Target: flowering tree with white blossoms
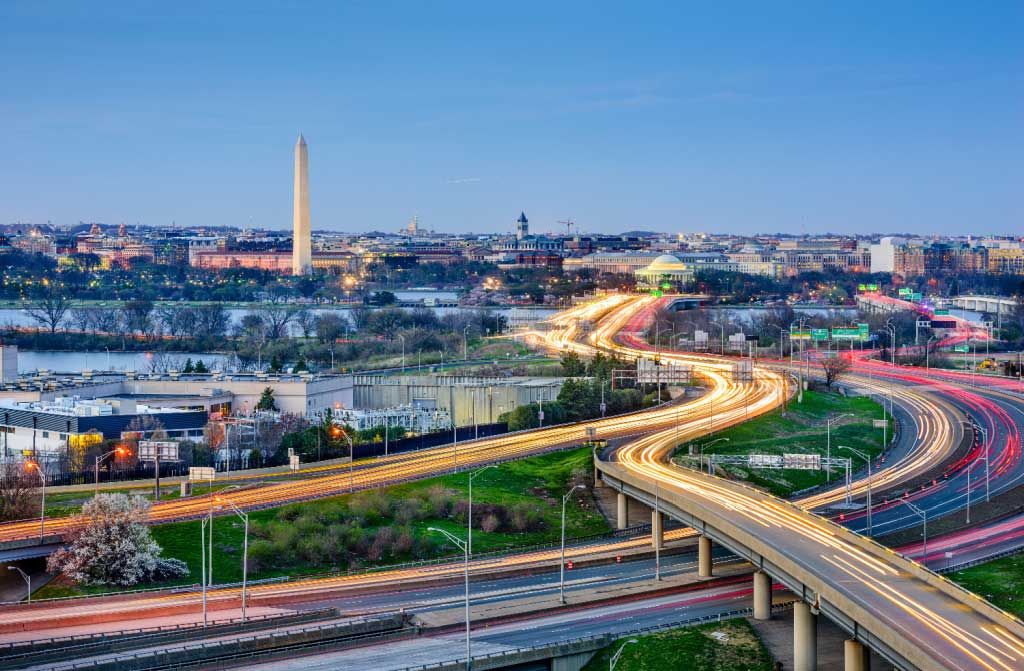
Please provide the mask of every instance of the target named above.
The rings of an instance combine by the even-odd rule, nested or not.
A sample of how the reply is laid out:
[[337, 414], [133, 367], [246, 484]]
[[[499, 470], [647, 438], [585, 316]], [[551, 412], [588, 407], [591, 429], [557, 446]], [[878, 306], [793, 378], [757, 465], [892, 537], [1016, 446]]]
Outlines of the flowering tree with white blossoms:
[[112, 585], [129, 586], [144, 582], [188, 575], [187, 565], [180, 560], [160, 558], [161, 548], [152, 537], [146, 523], [151, 504], [143, 497], [118, 494], [100, 494], [84, 504], [75, 526], [65, 536], [68, 546], [52, 554], [47, 560], [47, 570], [52, 573], [61, 572], [70, 579], [84, 585]]

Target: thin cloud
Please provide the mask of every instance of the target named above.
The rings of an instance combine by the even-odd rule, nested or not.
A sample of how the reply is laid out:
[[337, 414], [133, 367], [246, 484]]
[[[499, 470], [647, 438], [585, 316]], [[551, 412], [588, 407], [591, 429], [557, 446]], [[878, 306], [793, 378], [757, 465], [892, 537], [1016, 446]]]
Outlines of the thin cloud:
[[450, 184], [457, 184], [476, 183], [481, 181], [481, 178], [475, 177], [467, 177], [463, 178], [457, 178], [449, 179], [447, 183]]

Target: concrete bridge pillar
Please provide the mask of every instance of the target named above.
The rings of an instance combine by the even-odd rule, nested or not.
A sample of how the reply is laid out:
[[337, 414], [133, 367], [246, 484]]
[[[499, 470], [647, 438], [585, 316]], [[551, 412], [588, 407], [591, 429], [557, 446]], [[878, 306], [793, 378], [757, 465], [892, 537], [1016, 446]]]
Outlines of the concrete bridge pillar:
[[870, 650], [857, 640], [849, 639], [844, 642], [844, 671], [870, 671]]
[[617, 495], [617, 529], [621, 530], [627, 528], [628, 524], [628, 500], [625, 494], [619, 492]]
[[816, 638], [817, 630], [817, 616], [812, 613], [810, 605], [804, 602], [796, 602], [794, 606], [794, 671], [817, 671], [817, 642]]
[[754, 618], [757, 620], [767, 620], [771, 619], [772, 592], [772, 582], [770, 576], [763, 571], [756, 571], [753, 576], [753, 598]]
[[712, 546], [711, 539], [705, 535], [700, 535], [698, 541], [698, 577], [707, 578], [712, 576]]
[[652, 510], [651, 517], [652, 547], [659, 550], [663, 548], [664, 538], [663, 526], [664, 518], [664, 514], [663, 513]]

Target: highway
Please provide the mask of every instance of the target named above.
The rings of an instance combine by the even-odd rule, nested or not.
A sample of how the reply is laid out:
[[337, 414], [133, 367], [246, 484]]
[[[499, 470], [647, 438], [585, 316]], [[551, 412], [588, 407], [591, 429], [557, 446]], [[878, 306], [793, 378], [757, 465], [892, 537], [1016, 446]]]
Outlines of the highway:
[[[749, 385], [736, 384], [727, 379], [731, 363], [686, 355], [661, 353], [663, 359], [671, 355], [681, 362], [694, 362], [710, 386], [704, 397], [680, 407], [669, 407], [645, 413], [628, 431], [639, 434], [663, 426], [671, 427], [633, 441], [619, 452], [619, 465], [649, 482], [656, 481], [669, 493], [676, 489], [702, 504], [726, 511], [746, 525], [757, 519], [755, 531], [772, 530], [777, 547], [794, 545], [826, 551], [812, 561], [819, 570], [823, 568], [842, 586], [852, 579], [861, 589], [875, 589], [874, 599], [886, 599], [885, 608], [914, 612], [919, 603], [899, 592], [915, 586], [913, 578], [903, 578], [899, 569], [885, 571], [885, 562], [866, 561], [862, 549], [847, 547], [837, 539], [838, 533], [825, 521], [809, 515], [810, 523], [798, 516], [799, 524], [787, 506], [753, 490], [723, 495], [712, 478], [665, 466], [659, 460], [676, 444], [755, 415], [779, 404], [786, 388], [781, 375], [766, 370]], [[947, 646], [953, 650], [947, 668], [1014, 668], [1004, 660], [1024, 652], [1012, 623], [977, 621], [979, 636], [971, 637], [953, 620], [916, 634], [923, 640], [951, 638]], [[610, 341], [644, 306], [645, 299], [623, 300], [581, 318], [580, 313], [546, 336], [553, 342], [586, 350], [597, 345], [627, 356], [643, 356], [647, 353]], [[922, 462], [931, 465], [943, 463], [959, 422], [948, 422], [949, 408], [934, 404], [923, 416], [930, 418], [918, 424], [918, 444], [930, 444], [935, 454], [926, 448], [909, 450], [907, 468], [922, 468]], [[350, 482], [354, 487], [365, 486], [368, 478], [383, 476], [375, 468], [416, 471], [416, 465], [402, 462], [416, 461], [428, 452], [437, 452], [426, 459], [440, 460], [442, 470], [455, 455], [452, 448], [437, 448], [431, 451], [389, 458], [388, 463], [357, 464]], [[474, 449], [477, 443], [486, 443], [493, 452], [497, 441], [486, 440], [458, 445], [458, 457], [463, 466], [482, 456]], [[579, 319], [596, 319], [610, 313], [589, 335], [590, 343], [577, 343]], [[582, 427], [565, 427], [522, 434], [532, 439], [536, 434], [575, 430], [582, 440]], [[318, 481], [334, 480], [334, 486], [344, 488], [346, 473], [316, 479]], [[958, 656], [984, 664], [980, 667], [962, 663]], [[934, 403], [922, 392], [919, 403]], [[599, 436], [607, 438], [606, 427], [600, 427]], [[933, 609], [948, 605], [941, 598]], [[885, 470], [888, 474], [897, 468], [896, 463]], [[651, 415], [659, 419], [659, 425], [650, 421]], [[894, 583], [901, 583], [894, 594]], [[302, 589], [301, 584], [287, 587]], [[400, 581], [403, 576], [390, 576]]]
[[[637, 435], [659, 427], [673, 426], [682, 417], [699, 417], [715, 411], [714, 425], [719, 428], [769, 410], [782, 401], [778, 373], [761, 380], [752, 389], [729, 384], [721, 374], [729, 365], [716, 362], [698, 365], [707, 369], [712, 385], [706, 394], [678, 405], [666, 405], [630, 414], [510, 434], [360, 461], [347, 468], [330, 467], [323, 476], [254, 486], [222, 495], [241, 509], [255, 509], [278, 506], [286, 503], [335, 496], [343, 493], [403, 482], [534, 455], [587, 441], [587, 428], [593, 428], [599, 438], [608, 439]], [[151, 524], [197, 518], [207, 514], [231, 514], [213, 507], [212, 497], [198, 496], [155, 503], [150, 512]], [[21, 522], [0, 524], [0, 543], [30, 539], [40, 536], [38, 519]], [[575, 318], [592, 318], [606, 313], [622, 302], [616, 296], [615, 300], [584, 306], [568, 311]], [[73, 523], [75, 518], [47, 518], [46, 538], [56, 537]], [[744, 407], [742, 417], [731, 412], [727, 420], [720, 410]]]

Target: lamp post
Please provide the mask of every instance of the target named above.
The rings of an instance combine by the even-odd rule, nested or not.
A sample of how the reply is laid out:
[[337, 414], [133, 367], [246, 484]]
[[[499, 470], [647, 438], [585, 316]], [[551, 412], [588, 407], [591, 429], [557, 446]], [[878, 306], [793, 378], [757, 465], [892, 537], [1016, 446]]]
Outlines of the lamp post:
[[[832, 423], [844, 417], [852, 417], [853, 413], [844, 413], [832, 418], [826, 418], [827, 436], [827, 459], [831, 459], [830, 436], [830, 428]], [[827, 482], [830, 482], [830, 477], [831, 471], [830, 468], [826, 470], [826, 474]]]
[[470, 602], [469, 579], [469, 547], [468, 542], [464, 541], [447, 531], [442, 529], [432, 527], [428, 527], [428, 531], [441, 533], [465, 553], [464, 573], [465, 595], [465, 622], [466, 644], [466, 670], [470, 671], [472, 667], [471, 648], [471, 625]]
[[207, 607], [208, 574], [212, 578], [212, 555], [209, 558], [211, 564], [209, 574], [207, 570], [207, 563], [206, 542], [205, 537], [207, 524], [209, 523], [211, 527], [210, 532], [212, 542], [212, 512], [209, 516], [204, 516], [201, 520], [201, 535], [200, 542], [201, 564], [202, 601], [203, 625], [205, 628], [208, 624]]
[[720, 336], [720, 351], [721, 355], [725, 356], [725, 325], [715, 322], [711, 322], [712, 325], [719, 327], [721, 331]]
[[340, 436], [345, 436], [350, 448], [349, 473], [350, 494], [354, 491], [354, 476], [353, 472], [354, 452], [354, 445], [352, 440], [348, 433], [336, 425], [332, 427], [332, 435], [336, 438]]
[[559, 598], [561, 603], [565, 605], [564, 588], [565, 556], [565, 531], [566, 505], [568, 500], [577, 489], [584, 489], [583, 485], [574, 485], [562, 498], [561, 527], [561, 541], [560, 564]]
[[895, 344], [896, 337], [896, 328], [891, 319], [888, 319], [884, 328], [890, 337], [891, 361], [891, 365], [895, 367], [896, 343]]
[[31, 581], [31, 577], [18, 567], [12, 565], [7, 567], [8, 570], [13, 571], [17, 571], [22, 577], [26, 581], [27, 587], [27, 603], [31, 603], [31, 596], [32, 592]]
[[124, 454], [124, 449], [120, 447], [115, 448], [115, 449], [98, 456], [95, 459], [94, 471], [95, 475], [94, 490], [94, 498], [98, 493], [99, 466], [105, 459], [114, 454]]
[[473, 519], [472, 515], [473, 505], [473, 492], [472, 488], [474, 478], [486, 470], [497, 466], [491, 464], [470, 473], [468, 480], [468, 511], [467, 534], [468, 552], [472, 555], [472, 537]]
[[[241, 596], [241, 617], [243, 624], [246, 620], [247, 590], [247, 559], [248, 539], [249, 515], [238, 508], [234, 502], [219, 496], [215, 498], [219, 502], [226, 502], [237, 516], [242, 519], [244, 524], [243, 555], [242, 561], [243, 563], [242, 591]], [[221, 494], [231, 489], [237, 489], [237, 486], [232, 486], [221, 491]]]
[[840, 450], [845, 449], [865, 460], [868, 468], [867, 489], [867, 536], [871, 537], [872, 531], [872, 465], [870, 456], [858, 450], [847, 446], [837, 446]]
[[774, 326], [780, 333], [779, 347], [780, 355], [779, 354], [780, 362], [784, 357], [784, 335], [785, 331], [783, 327], [776, 325]]
[[634, 644], [638, 643], [638, 639], [629, 639], [623, 644], [611, 658], [609, 661], [609, 671], [614, 671], [615, 667], [617, 664], [626, 646], [630, 644]]
[[45, 502], [46, 480], [46, 475], [44, 470], [39, 462], [28, 461], [26, 464], [26, 469], [31, 470], [35, 470], [39, 476], [41, 481], [41, 498], [40, 521], [40, 541], [43, 541], [45, 533]]
[[923, 521], [923, 555], [920, 563], [927, 568], [927, 560], [928, 556], [927, 549], [927, 511], [926, 511], [912, 503], [908, 500], [904, 499], [901, 501], [913, 512], [921, 517]]
[[405, 371], [406, 364], [405, 347], [406, 345], [405, 336], [401, 334], [398, 336], [402, 343], [402, 364], [401, 364], [403, 374]]
[[990, 460], [990, 448], [988, 438], [988, 432], [986, 428], [978, 426], [978, 430], [983, 434], [983, 444], [984, 458], [980, 455], [975, 459], [978, 460], [984, 459], [986, 464], [985, 476], [986, 480], [986, 502], [990, 502], [990, 468], [989, 464]]
[[930, 342], [937, 336], [933, 335], [929, 337], [926, 343], [926, 352], [925, 350], [926, 358], [926, 371], [930, 371]]
[[468, 330], [470, 327], [469, 323], [463, 328], [464, 352], [464, 361], [468, 361]]

